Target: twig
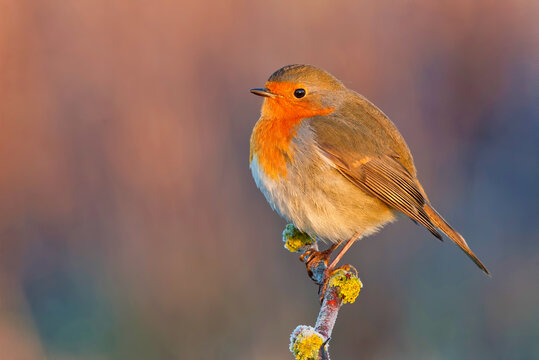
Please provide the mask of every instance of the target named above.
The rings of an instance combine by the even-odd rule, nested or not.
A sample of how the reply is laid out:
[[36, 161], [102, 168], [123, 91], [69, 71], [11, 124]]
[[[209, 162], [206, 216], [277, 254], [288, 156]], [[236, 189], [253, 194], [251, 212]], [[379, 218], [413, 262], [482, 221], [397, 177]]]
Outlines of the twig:
[[[360, 291], [362, 284], [356, 274], [345, 267], [337, 270], [332, 274], [328, 284], [316, 323], [314, 328], [310, 326], [302, 325], [298, 326], [291, 334], [290, 349], [297, 360], [329, 360], [328, 346], [340, 307], [345, 303], [350, 303], [354, 302]], [[318, 246], [315, 240], [306, 234], [301, 232], [291, 224], [288, 224], [283, 233], [283, 240], [287, 249], [292, 252], [296, 252], [302, 254], [309, 250], [313, 250], [318, 251]], [[323, 274], [326, 267], [326, 263], [320, 262], [313, 270], [313, 281], [318, 284], [322, 283]]]

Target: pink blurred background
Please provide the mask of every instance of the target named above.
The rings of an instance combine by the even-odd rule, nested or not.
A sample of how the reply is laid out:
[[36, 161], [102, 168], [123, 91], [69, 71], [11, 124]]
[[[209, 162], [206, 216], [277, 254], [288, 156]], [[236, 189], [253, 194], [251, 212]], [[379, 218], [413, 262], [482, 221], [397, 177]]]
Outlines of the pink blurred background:
[[0, 1], [0, 359], [289, 359], [288, 336], [297, 324], [314, 324], [318, 309], [316, 290], [298, 259], [283, 248], [280, 238], [285, 223], [272, 211], [252, 181], [248, 165], [248, 141], [262, 102], [247, 90], [262, 86], [273, 71], [290, 63], [311, 63], [326, 69], [382, 108], [398, 126], [413, 152], [419, 176], [433, 203], [463, 235], [494, 275], [489, 280], [451, 243], [440, 244], [425, 230], [404, 219], [356, 245], [344, 259], [358, 267], [365, 286], [357, 302], [342, 309], [331, 343], [334, 359], [539, 359], [539, 201], [539, 26], [539, 2], [531, 0], [503, 1], [260, 1], [185, 2], [171, 1]]

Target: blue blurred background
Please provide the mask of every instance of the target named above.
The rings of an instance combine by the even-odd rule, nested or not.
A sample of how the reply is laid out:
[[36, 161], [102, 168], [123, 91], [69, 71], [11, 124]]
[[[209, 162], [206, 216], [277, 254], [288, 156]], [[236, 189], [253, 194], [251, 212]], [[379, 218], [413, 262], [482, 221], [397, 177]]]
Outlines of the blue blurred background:
[[254, 185], [248, 167], [249, 137], [262, 103], [247, 90], [262, 86], [273, 71], [290, 63], [309, 63], [323, 67], [381, 107], [401, 130], [413, 153], [420, 178], [434, 205], [464, 236], [494, 276], [487, 278], [451, 242], [440, 243], [423, 229], [404, 219], [354, 246], [343, 260], [357, 266], [365, 286], [357, 302], [342, 309], [331, 341], [334, 359], [539, 359], [539, 29], [539, 2], [531, 0], [501, 1], [265, 1], [180, 2], [174, 1], [6, 1], [0, 1], [0, 359], [289, 359], [288, 336], [297, 324], [314, 324], [318, 309], [316, 290], [296, 256], [285, 251], [280, 240], [284, 223], [270, 208]]

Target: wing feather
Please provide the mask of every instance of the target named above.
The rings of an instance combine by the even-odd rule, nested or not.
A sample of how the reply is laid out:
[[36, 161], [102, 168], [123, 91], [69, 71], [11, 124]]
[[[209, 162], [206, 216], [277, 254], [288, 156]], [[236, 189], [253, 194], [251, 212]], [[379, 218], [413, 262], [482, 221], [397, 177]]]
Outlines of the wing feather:
[[338, 154], [330, 146], [318, 145], [322, 155], [326, 157], [343, 176], [355, 185], [366, 192], [378, 198], [389, 206], [402, 212], [416, 222], [421, 224], [427, 228], [433, 235], [442, 240], [441, 236], [425, 211], [424, 206], [426, 202], [426, 198], [423, 194], [421, 187], [417, 185], [414, 179], [406, 169], [395, 157], [388, 156], [368, 157], [358, 160], [346, 160], [343, 156]]

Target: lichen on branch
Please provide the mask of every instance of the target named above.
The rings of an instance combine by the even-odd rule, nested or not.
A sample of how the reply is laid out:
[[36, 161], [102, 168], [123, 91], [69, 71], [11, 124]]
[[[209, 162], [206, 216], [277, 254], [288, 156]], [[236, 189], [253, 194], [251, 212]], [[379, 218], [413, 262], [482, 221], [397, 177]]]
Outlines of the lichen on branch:
[[[314, 328], [310, 326], [302, 325], [298, 326], [292, 333], [290, 339], [290, 350], [294, 355], [295, 359], [300, 360], [329, 360], [328, 346], [340, 307], [345, 303], [353, 303], [356, 299], [363, 285], [357, 276], [357, 272], [352, 266], [346, 265], [335, 270], [330, 276], [316, 323]], [[300, 253], [304, 253], [309, 250], [318, 250], [317, 241], [294, 227], [292, 224], [288, 224], [283, 233], [283, 240], [287, 249], [292, 252]], [[325, 271], [325, 264], [321, 270]]]
[[354, 303], [363, 285], [359, 278], [351, 272], [343, 269], [338, 269], [332, 276], [329, 282], [329, 286], [338, 288], [338, 294], [343, 303]]
[[300, 325], [292, 332], [291, 337], [290, 350], [294, 355], [296, 360], [316, 360], [329, 359], [328, 348], [332, 332], [340, 307], [345, 303], [353, 303], [357, 297], [362, 286], [361, 282], [354, 272], [341, 269], [339, 269], [332, 274], [322, 303], [315, 327]]
[[293, 253], [302, 253], [308, 250], [313, 248], [316, 244], [316, 240], [312, 238], [312, 237], [296, 228], [293, 224], [287, 224], [283, 232], [282, 236], [285, 248], [289, 251]]
[[319, 359], [320, 350], [325, 341], [324, 337], [313, 328], [312, 326], [300, 325], [291, 333], [290, 344], [290, 350], [298, 360], [315, 360]]

